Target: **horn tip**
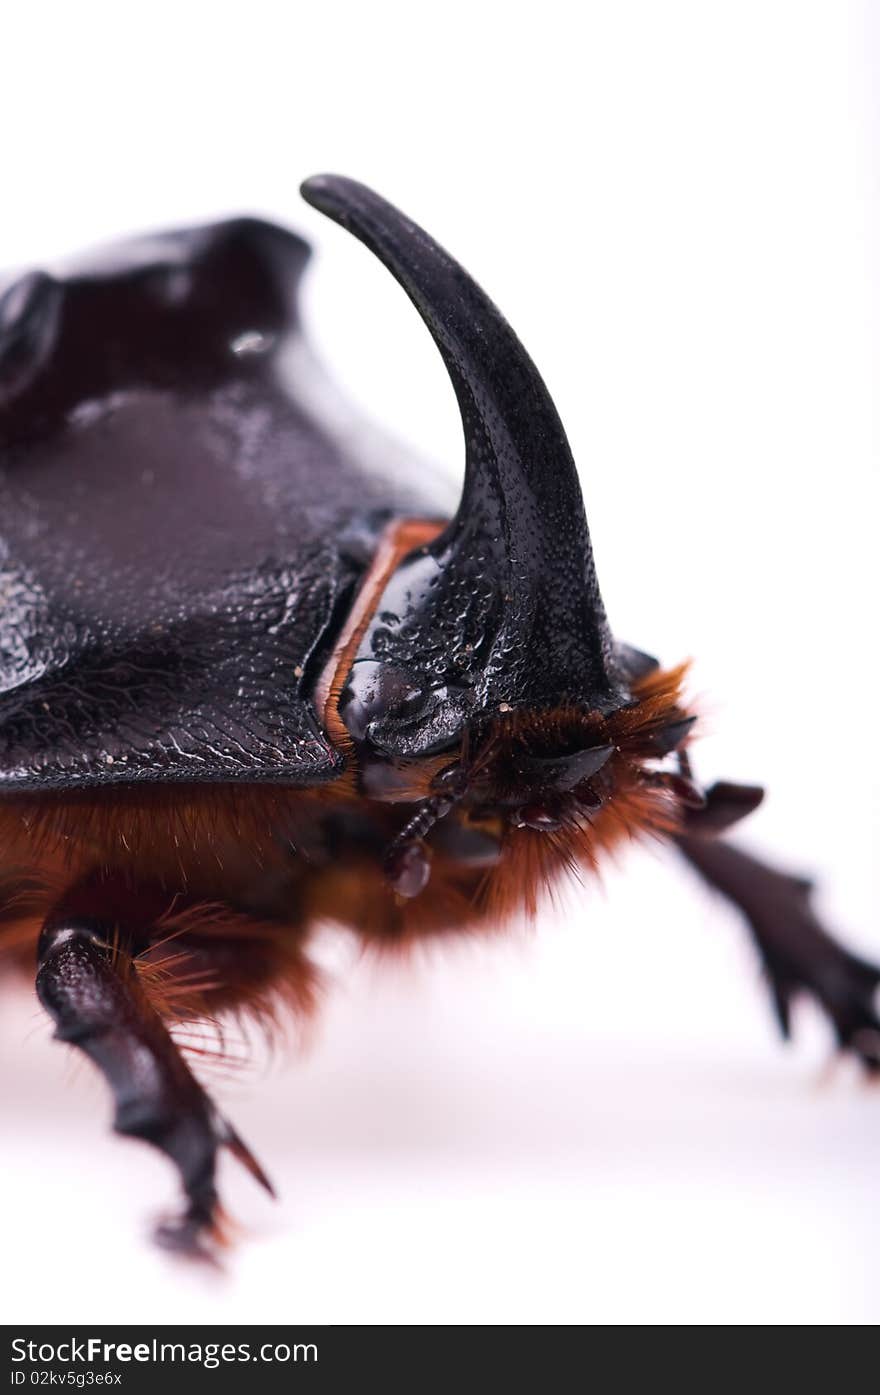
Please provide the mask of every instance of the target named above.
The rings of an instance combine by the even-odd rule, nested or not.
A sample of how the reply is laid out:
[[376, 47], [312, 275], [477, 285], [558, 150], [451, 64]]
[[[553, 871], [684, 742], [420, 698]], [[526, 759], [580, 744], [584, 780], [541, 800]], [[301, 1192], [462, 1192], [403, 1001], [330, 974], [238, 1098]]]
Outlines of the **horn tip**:
[[354, 181], [343, 176], [326, 173], [312, 175], [300, 184], [300, 192], [305, 201], [320, 211], [326, 213], [332, 213], [346, 203], [346, 194], [360, 187]]

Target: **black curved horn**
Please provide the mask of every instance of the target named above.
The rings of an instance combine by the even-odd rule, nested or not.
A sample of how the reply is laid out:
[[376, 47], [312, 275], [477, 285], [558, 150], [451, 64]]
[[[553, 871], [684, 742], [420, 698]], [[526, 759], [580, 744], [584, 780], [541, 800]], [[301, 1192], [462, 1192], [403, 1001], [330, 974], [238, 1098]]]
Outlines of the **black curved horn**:
[[[349, 179], [324, 175], [307, 180], [301, 190], [307, 201], [351, 232], [375, 253], [406, 291], [429, 328], [448, 369], [461, 410], [466, 446], [466, 470], [462, 499], [455, 518], [427, 552], [413, 555], [398, 571], [357, 659], [375, 676], [377, 664], [394, 666], [396, 687], [417, 688], [431, 712], [410, 691], [408, 713], [396, 712], [395, 735], [401, 737], [401, 717], [414, 731], [430, 717], [431, 745], [441, 745], [469, 714], [489, 713], [501, 707], [548, 707], [566, 699], [603, 710], [620, 704], [620, 686], [613, 660], [613, 647], [597, 582], [577, 472], [560, 418], [534, 365], [503, 316], [468, 274], [418, 226], [367, 187]], [[387, 702], [367, 701], [368, 713], [376, 709], [371, 739], [388, 746]]]

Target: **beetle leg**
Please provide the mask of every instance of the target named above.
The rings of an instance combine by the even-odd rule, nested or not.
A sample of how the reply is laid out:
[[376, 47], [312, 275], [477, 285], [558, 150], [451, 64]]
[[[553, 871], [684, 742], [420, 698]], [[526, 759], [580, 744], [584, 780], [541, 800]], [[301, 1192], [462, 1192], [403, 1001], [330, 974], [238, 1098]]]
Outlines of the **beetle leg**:
[[[814, 997], [831, 1021], [840, 1049], [853, 1052], [869, 1072], [880, 1072], [880, 1019], [874, 999], [880, 980], [880, 968], [847, 950], [823, 928], [810, 903], [811, 883], [776, 870], [726, 842], [704, 835], [725, 824], [722, 805], [729, 813], [738, 800], [723, 797], [716, 812], [701, 822], [698, 811], [692, 825], [698, 832], [686, 832], [678, 837], [678, 848], [709, 884], [729, 899], [744, 913], [767, 976], [782, 1037], [790, 1037], [790, 1009], [793, 1000], [801, 993]], [[712, 811], [711, 797], [706, 810]], [[724, 786], [723, 791], [739, 788]]]
[[55, 1038], [79, 1047], [106, 1077], [115, 1101], [115, 1132], [143, 1139], [165, 1153], [179, 1169], [187, 1204], [182, 1216], [157, 1228], [156, 1239], [164, 1247], [204, 1258], [212, 1257], [204, 1240], [218, 1237], [219, 1206], [215, 1183], [216, 1160], [219, 1147], [226, 1146], [271, 1194], [272, 1186], [248, 1150], [196, 1080], [139, 983], [131, 958], [106, 938], [99, 923], [69, 918], [48, 922], [40, 937], [36, 988], [40, 1000], [56, 1024]]

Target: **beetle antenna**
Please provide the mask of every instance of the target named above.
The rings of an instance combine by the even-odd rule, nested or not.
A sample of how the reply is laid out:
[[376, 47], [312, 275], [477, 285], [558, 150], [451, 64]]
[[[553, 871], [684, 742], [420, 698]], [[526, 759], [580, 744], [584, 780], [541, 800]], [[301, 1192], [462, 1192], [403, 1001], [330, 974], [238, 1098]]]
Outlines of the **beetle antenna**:
[[410, 899], [422, 892], [430, 877], [430, 855], [424, 841], [427, 835], [436, 824], [447, 816], [466, 794], [470, 784], [470, 774], [463, 762], [442, 771], [435, 782], [443, 787], [438, 792], [422, 801], [413, 815], [389, 844], [384, 861], [385, 876], [399, 896]]

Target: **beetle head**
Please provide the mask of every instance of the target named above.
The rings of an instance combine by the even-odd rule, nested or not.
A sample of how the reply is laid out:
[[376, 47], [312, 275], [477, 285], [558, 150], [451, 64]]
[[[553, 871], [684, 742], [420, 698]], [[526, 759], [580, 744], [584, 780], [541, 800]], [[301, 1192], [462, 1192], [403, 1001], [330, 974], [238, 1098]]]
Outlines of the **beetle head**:
[[[594, 863], [598, 852], [620, 838], [651, 829], [668, 831], [675, 826], [682, 806], [701, 806], [705, 799], [690, 779], [685, 749], [695, 717], [680, 703], [686, 664], [665, 673], [655, 669], [633, 681], [633, 700], [608, 715], [571, 705], [544, 711], [512, 711], [499, 714], [475, 738], [469, 731], [453, 764], [435, 757], [429, 785], [383, 795], [378, 784], [379, 796], [415, 800], [416, 810], [391, 843], [385, 862], [385, 874], [398, 894], [411, 898], [426, 885], [435, 857], [451, 859], [460, 871], [507, 867], [500, 880], [502, 898], [534, 908], [536, 887], [552, 882], [555, 868]], [[674, 758], [674, 769], [662, 769], [667, 757]]]

